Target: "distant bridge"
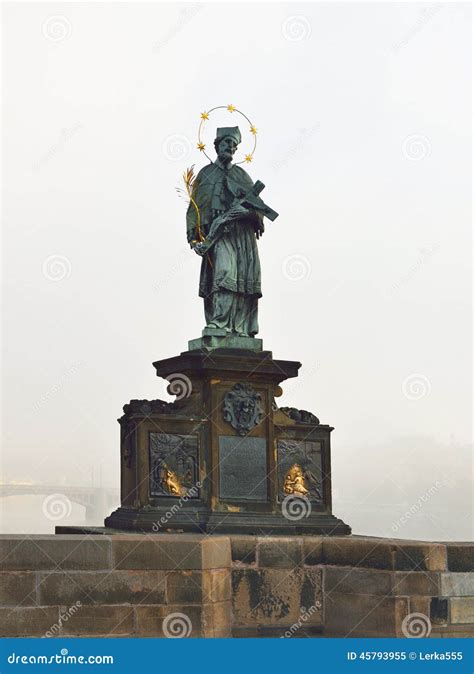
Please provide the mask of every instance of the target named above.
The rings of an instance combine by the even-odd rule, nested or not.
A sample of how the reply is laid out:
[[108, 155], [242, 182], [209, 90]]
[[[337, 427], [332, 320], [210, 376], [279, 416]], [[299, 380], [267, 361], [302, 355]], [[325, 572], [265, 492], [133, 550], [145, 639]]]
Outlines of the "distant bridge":
[[104, 516], [104, 514], [120, 504], [120, 490], [117, 488], [90, 487], [43, 484], [13, 482], [11, 483], [0, 483], [0, 498], [15, 496], [37, 495], [52, 496], [54, 495], [63, 496], [71, 502], [85, 507], [86, 511], [86, 520], [95, 520]]

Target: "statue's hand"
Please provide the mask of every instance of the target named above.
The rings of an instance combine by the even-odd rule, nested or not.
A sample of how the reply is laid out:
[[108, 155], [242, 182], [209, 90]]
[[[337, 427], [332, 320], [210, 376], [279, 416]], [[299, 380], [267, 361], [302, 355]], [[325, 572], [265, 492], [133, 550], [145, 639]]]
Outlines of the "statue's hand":
[[225, 217], [226, 215], [226, 220], [232, 220], [240, 218], [248, 214], [249, 210], [239, 203], [235, 203], [237, 204], [232, 205], [230, 209], [226, 212]]
[[200, 256], [204, 256], [206, 253], [208, 249], [208, 244], [205, 242], [199, 242], [195, 241], [191, 243], [191, 245], [192, 249]]

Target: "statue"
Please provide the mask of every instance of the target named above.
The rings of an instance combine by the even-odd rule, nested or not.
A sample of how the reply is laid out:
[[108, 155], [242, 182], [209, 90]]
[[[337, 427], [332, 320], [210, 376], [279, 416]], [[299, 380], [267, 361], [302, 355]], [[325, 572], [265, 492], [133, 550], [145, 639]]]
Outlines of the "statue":
[[[241, 140], [239, 126], [218, 128], [214, 144], [218, 158], [199, 171], [195, 179], [191, 169], [187, 174], [190, 200], [187, 212], [187, 238], [192, 248], [202, 259], [199, 287], [199, 296], [204, 298], [206, 329], [220, 329], [241, 337], [254, 337], [258, 332], [258, 301], [261, 296], [261, 274], [257, 243], [264, 230], [263, 216], [273, 220], [279, 215], [260, 199], [259, 194], [264, 186], [259, 180], [255, 184], [245, 170], [231, 161]], [[200, 142], [200, 150], [204, 147]]]

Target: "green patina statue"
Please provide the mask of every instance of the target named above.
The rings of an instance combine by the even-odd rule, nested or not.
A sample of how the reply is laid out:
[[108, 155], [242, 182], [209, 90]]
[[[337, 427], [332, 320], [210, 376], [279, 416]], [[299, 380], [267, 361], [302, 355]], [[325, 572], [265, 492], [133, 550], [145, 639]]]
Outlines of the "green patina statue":
[[218, 128], [214, 145], [218, 158], [199, 171], [193, 184], [191, 198], [187, 212], [187, 238], [193, 250], [203, 258], [201, 267], [199, 294], [204, 300], [206, 329], [223, 329], [228, 333], [244, 337], [254, 337], [258, 332], [258, 299], [262, 296], [260, 264], [256, 240], [264, 233], [263, 216], [273, 220], [279, 215], [266, 205], [258, 196], [264, 186], [259, 180], [254, 184], [249, 175], [239, 166], [232, 163], [233, 156], [242, 138], [238, 126]]

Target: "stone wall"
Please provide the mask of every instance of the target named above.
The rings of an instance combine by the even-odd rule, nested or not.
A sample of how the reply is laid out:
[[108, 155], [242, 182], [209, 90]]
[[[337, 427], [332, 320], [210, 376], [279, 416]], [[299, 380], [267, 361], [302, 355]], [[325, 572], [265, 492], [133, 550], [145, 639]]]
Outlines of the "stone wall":
[[132, 535], [108, 535], [0, 536], [0, 636], [165, 636], [178, 632], [193, 637], [248, 637], [263, 636], [309, 637], [328, 636], [353, 637], [388, 637], [422, 633], [433, 636], [474, 637], [474, 543], [427, 543], [353, 536], [337, 537], [302, 537], [208, 536], [186, 534]]
[[192, 637], [230, 637], [231, 598], [230, 587], [230, 547], [228, 539], [185, 535], [145, 536], [141, 535], [93, 536], [60, 535], [56, 536], [0, 536], [0, 636], [120, 636], [155, 637], [166, 636], [166, 631], [187, 634]]

